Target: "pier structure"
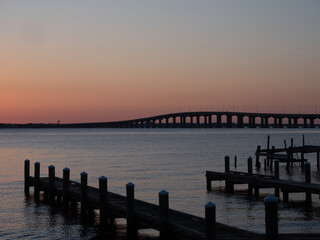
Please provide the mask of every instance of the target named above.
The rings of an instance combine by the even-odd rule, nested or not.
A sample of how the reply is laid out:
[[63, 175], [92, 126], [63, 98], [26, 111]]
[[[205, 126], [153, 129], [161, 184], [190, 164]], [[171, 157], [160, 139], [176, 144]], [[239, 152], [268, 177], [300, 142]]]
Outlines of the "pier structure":
[[46, 202], [52, 205], [58, 204], [62, 204], [64, 210], [72, 209], [76, 211], [79, 202], [81, 218], [85, 221], [95, 210], [99, 211], [101, 237], [106, 235], [103, 235], [110, 225], [114, 224], [114, 218], [123, 218], [127, 219], [126, 230], [127, 239], [137, 239], [137, 234], [139, 229], [150, 228], [158, 230], [161, 240], [177, 239], [192, 240], [234, 240], [238, 239], [273, 240], [285, 240], [320, 239], [320, 234], [297, 233], [291, 234], [285, 234], [279, 233], [278, 220], [278, 205], [279, 199], [274, 196], [269, 196], [264, 199], [265, 207], [265, 234], [260, 234], [230, 226], [217, 222], [216, 215], [216, 207], [214, 203], [208, 202], [205, 206], [205, 218], [199, 217], [178, 211], [169, 208], [169, 194], [166, 190], [159, 191], [159, 205], [149, 203], [135, 199], [134, 194], [135, 185], [131, 182], [126, 185], [126, 197], [109, 191], [108, 190], [107, 178], [103, 176], [99, 178], [99, 188], [96, 188], [88, 186], [88, 174], [85, 172], [80, 173], [81, 179], [80, 183], [70, 180], [70, 168], [63, 168], [63, 178], [55, 177], [55, 167], [51, 165], [48, 168], [48, 177], [40, 177], [40, 162], [34, 163], [34, 176], [30, 176], [30, 160], [24, 160], [25, 193], [28, 198], [30, 194], [30, 187], [34, 186], [34, 200], [40, 201], [40, 193], [42, 192]]
[[305, 154], [316, 153], [316, 164], [318, 171], [320, 168], [320, 146], [310, 145], [306, 145], [304, 136], [303, 134], [302, 146], [294, 146], [293, 140], [291, 137], [291, 143], [289, 147], [284, 139], [285, 148], [277, 148], [273, 145], [270, 149], [270, 136], [268, 135], [267, 147], [263, 150], [260, 145], [258, 145], [255, 153], [256, 159], [255, 166], [259, 169], [261, 165], [260, 161], [260, 157], [265, 157], [264, 162], [265, 160], [264, 166], [272, 168], [274, 159], [278, 159], [280, 163], [286, 163], [287, 170], [295, 163], [300, 163], [302, 169], [304, 167], [304, 163], [308, 161], [305, 157]]
[[70, 181], [70, 168], [63, 168], [63, 179], [56, 176], [55, 168], [52, 164], [48, 168], [48, 177], [40, 177], [40, 163], [36, 162], [34, 165], [35, 176], [30, 176], [30, 161], [26, 159], [24, 163], [25, 191], [26, 196], [29, 197], [30, 193], [29, 187], [34, 187], [34, 198], [37, 202], [41, 199], [40, 194], [42, 191], [46, 203], [51, 205], [60, 204], [64, 210], [76, 209], [79, 204], [80, 216], [84, 221], [94, 214], [94, 209], [99, 211], [101, 235], [114, 223], [114, 219], [119, 218], [126, 218], [126, 231], [127, 239], [137, 239], [138, 230], [146, 228], [158, 230], [161, 240], [177, 239], [186, 240], [206, 240], [227, 239], [231, 240], [244, 239], [265, 239], [263, 234], [259, 234], [223, 224], [216, 221], [216, 209], [215, 204], [209, 202], [204, 206], [205, 218], [198, 217], [193, 215], [174, 210], [169, 208], [169, 193], [164, 190], [160, 191], [158, 195], [159, 199], [158, 205], [135, 199], [135, 195], [134, 191], [135, 187], [134, 183], [129, 182], [126, 186], [126, 196], [113, 193], [108, 190], [107, 178], [103, 176], [99, 178], [99, 188], [96, 188], [88, 186], [88, 174], [85, 172], [80, 173], [81, 182]]
[[254, 174], [252, 171], [252, 159], [250, 156], [248, 159], [248, 172], [230, 171], [230, 160], [229, 156], [225, 156], [225, 172], [206, 171], [207, 190], [211, 191], [212, 188], [211, 183], [213, 181], [225, 181], [225, 187], [226, 191], [230, 193], [234, 193], [234, 185], [239, 184], [248, 184], [248, 195], [254, 195], [257, 199], [259, 196], [259, 189], [266, 188], [274, 188], [274, 196], [280, 199], [280, 190], [283, 194], [283, 202], [286, 203], [289, 201], [289, 193], [299, 193], [297, 192], [305, 193], [306, 197], [306, 201], [305, 202], [307, 207], [311, 207], [312, 203], [312, 199], [311, 194], [320, 195], [320, 184], [311, 183], [311, 170], [309, 161], [304, 163], [305, 167], [305, 182], [293, 181], [289, 180], [281, 179], [279, 175], [279, 160], [274, 160], [274, 175], [270, 175]]
[[278, 113], [265, 113], [243, 112], [233, 112], [223, 111], [219, 112], [215, 111], [202, 111], [200, 112], [186, 112], [172, 113], [121, 121], [82, 123], [61, 123], [45, 124], [41, 123], [19, 124], [0, 124], [0, 128], [13, 127], [47, 128], [95, 128], [99, 127], [110, 128], [245, 128], [267, 128], [271, 127], [276, 128], [311, 128], [320, 127], [316, 120], [320, 121], [320, 114], [300, 114]]

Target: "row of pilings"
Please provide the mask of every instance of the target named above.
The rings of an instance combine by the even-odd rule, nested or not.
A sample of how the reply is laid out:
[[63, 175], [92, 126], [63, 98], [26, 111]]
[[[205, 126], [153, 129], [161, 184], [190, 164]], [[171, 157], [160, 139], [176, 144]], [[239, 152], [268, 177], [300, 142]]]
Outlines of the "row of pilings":
[[[69, 187], [76, 183], [70, 180], [70, 168], [63, 168], [63, 188], [62, 195], [58, 194], [55, 184], [55, 168], [52, 164], [48, 168], [49, 187], [40, 189], [40, 163], [36, 162], [34, 165], [34, 178], [33, 183], [31, 183], [30, 170], [30, 161], [25, 159], [24, 166], [24, 177], [25, 183], [24, 188], [25, 194], [28, 198], [30, 194], [29, 187], [34, 186], [34, 198], [36, 201], [40, 201], [40, 190], [44, 192], [44, 198], [52, 205], [62, 201], [64, 210], [68, 210], [70, 206], [70, 201], [73, 208], [75, 203], [74, 197], [70, 196]], [[278, 239], [278, 205], [279, 199], [274, 196], [269, 196], [264, 199], [265, 207], [265, 220], [266, 240], [274, 240]], [[100, 222], [100, 228], [102, 233], [108, 229], [110, 224], [112, 224], [115, 216], [109, 216], [107, 179], [104, 175], [99, 178], [99, 202], [98, 206]], [[125, 217], [127, 221], [127, 239], [137, 239], [138, 226], [135, 217], [135, 209], [134, 184], [130, 182], [126, 185], [126, 212]], [[171, 239], [169, 232], [170, 217], [169, 216], [169, 193], [163, 189], [158, 195], [159, 197], [159, 221], [160, 225], [159, 230], [161, 240], [167, 240]], [[205, 206], [205, 240], [216, 240], [217, 238], [216, 205], [209, 201]], [[88, 217], [88, 213], [92, 211], [88, 203], [88, 188], [93, 188], [88, 186], [88, 175], [85, 171], [80, 174], [80, 186], [81, 190], [80, 195], [80, 210], [81, 216], [84, 220]]]

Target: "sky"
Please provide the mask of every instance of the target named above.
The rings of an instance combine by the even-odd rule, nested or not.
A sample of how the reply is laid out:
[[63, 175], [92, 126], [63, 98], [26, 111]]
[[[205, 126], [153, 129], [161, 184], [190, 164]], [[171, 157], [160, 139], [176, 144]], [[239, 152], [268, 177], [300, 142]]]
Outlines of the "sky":
[[129, 1], [111, 1], [57, 0], [53, 1], [37, 0], [0, 0], [0, 123], [53, 122], [76, 122], [109, 121], [135, 118], [172, 112], [191, 111], [239, 111], [320, 113], [320, 1], [316, 0], [240, 0], [197, 1], [193, 0]]

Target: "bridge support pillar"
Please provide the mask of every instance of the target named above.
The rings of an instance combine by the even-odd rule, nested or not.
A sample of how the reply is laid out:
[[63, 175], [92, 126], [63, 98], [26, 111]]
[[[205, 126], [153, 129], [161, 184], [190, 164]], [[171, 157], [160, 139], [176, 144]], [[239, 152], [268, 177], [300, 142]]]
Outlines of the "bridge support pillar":
[[304, 120], [304, 128], [307, 128], [308, 126], [307, 121], [308, 119], [307, 118], [303, 118]]
[[232, 128], [232, 115], [227, 115], [227, 126], [228, 128]]
[[265, 128], [269, 128], [268, 117], [263, 118], [265, 119]]
[[292, 118], [288, 118], [288, 128], [292, 128]]
[[282, 121], [283, 121], [282, 117], [279, 117], [278, 122], [278, 126], [279, 128], [283, 128], [283, 125]]
[[221, 128], [222, 127], [221, 124], [222, 126], [221, 121], [221, 115], [217, 115], [217, 128]]
[[310, 118], [310, 128], [314, 128], [315, 127], [314, 122], [314, 118]]
[[238, 121], [237, 122], [237, 127], [239, 128], [243, 128], [243, 116], [237, 116], [238, 120], [237, 118]]
[[208, 116], [209, 122], [209, 128], [212, 128], [212, 115], [210, 115]]
[[294, 128], [298, 128], [298, 118], [294, 118]]

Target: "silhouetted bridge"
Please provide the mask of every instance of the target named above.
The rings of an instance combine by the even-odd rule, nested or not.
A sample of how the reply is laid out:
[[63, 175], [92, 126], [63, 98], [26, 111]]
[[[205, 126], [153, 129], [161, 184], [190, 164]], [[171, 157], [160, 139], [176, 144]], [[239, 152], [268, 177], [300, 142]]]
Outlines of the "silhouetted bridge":
[[125, 128], [223, 128], [221, 127], [230, 128], [242, 128], [246, 127], [251, 128], [267, 128], [271, 127], [276, 128], [281, 128], [285, 127], [290, 128], [310, 128], [319, 127], [315, 120], [320, 119], [320, 114], [309, 114], [265, 113], [233, 112], [222, 112], [205, 111], [201, 112], [187, 112], [173, 113], [154, 116], [122, 121], [105, 122], [83, 123], [61, 124], [37, 124], [33, 123], [27, 124], [0, 124], [0, 127], [64, 127], [68, 128], [85, 127]]

